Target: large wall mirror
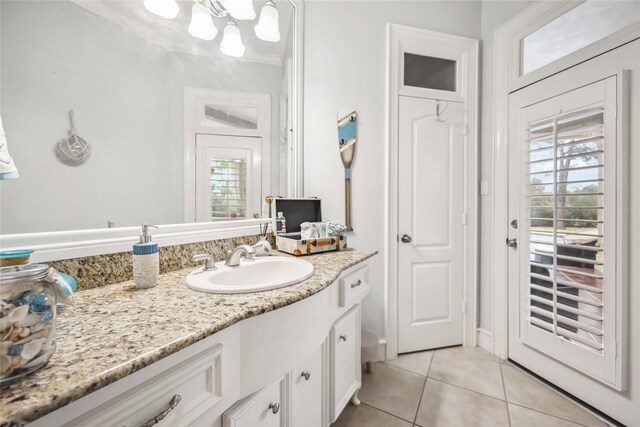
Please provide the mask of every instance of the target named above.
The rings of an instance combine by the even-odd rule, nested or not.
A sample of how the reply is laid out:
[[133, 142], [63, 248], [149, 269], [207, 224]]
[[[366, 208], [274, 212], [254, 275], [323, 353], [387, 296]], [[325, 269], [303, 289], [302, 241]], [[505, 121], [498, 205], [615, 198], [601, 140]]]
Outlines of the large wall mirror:
[[217, 223], [264, 217], [263, 202], [266, 196], [301, 197], [301, 93], [301, 5], [290, 0], [253, 1], [254, 18], [246, 11], [236, 11], [248, 19], [237, 19], [225, 3], [244, 3], [234, 0], [116, 0], [0, 1], [1, 113], [10, 153], [18, 167], [19, 179], [0, 181], [1, 235], [134, 227], [144, 222], [152, 224]]

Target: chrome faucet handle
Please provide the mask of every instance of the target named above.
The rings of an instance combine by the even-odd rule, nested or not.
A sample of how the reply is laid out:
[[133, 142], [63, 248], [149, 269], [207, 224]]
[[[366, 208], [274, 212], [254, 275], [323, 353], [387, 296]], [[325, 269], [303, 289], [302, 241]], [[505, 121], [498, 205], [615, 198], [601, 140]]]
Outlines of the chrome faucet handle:
[[211, 271], [216, 269], [217, 268], [211, 255], [207, 254], [197, 254], [192, 257], [192, 260], [196, 262], [199, 261], [205, 261], [205, 263], [203, 267], [203, 271]]
[[240, 257], [243, 252], [247, 261], [252, 261], [256, 253], [255, 249], [249, 245], [245, 245], [241, 245], [233, 249], [229, 254], [225, 262], [225, 266], [232, 267], [238, 266], [240, 263]]

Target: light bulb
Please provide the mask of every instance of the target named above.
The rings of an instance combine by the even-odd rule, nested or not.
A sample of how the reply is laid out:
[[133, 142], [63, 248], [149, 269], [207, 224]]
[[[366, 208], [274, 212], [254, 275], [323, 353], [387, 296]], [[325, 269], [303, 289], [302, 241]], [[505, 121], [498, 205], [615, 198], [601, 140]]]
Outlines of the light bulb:
[[175, 0], [144, 0], [144, 5], [146, 9], [155, 14], [167, 19], [174, 19], [178, 15], [179, 11], [179, 7]]
[[278, 42], [280, 39], [279, 26], [278, 22], [279, 18], [278, 12], [273, 2], [267, 0], [261, 11], [260, 18], [258, 24], [254, 27], [257, 37], [264, 41], [273, 42]]
[[256, 15], [253, 5], [252, 0], [224, 0], [224, 6], [232, 17], [239, 20], [251, 20], [255, 19]]
[[240, 31], [238, 27], [234, 22], [231, 21], [227, 23], [224, 29], [224, 34], [223, 39], [220, 45], [220, 49], [223, 54], [233, 57], [242, 57], [245, 52], [245, 47], [242, 41]]
[[218, 32], [217, 28], [214, 26], [211, 14], [209, 12], [205, 7], [195, 2], [192, 9], [191, 21], [187, 31], [194, 37], [209, 41], [214, 39]]

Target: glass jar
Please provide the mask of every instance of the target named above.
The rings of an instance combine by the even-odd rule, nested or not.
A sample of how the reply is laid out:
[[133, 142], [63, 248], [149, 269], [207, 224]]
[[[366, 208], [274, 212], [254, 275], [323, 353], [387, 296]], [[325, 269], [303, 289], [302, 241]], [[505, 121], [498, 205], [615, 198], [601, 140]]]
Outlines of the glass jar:
[[56, 348], [55, 340], [57, 295], [55, 282], [59, 279], [47, 265], [39, 264], [24, 265], [0, 268], [0, 383], [28, 374], [44, 366], [52, 356]]

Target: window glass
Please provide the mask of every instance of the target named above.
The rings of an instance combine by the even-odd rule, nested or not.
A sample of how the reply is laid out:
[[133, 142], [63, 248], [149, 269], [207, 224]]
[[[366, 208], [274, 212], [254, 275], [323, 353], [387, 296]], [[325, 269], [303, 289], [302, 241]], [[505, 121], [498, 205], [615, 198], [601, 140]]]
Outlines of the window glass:
[[407, 86], [456, 92], [456, 61], [447, 59], [424, 56], [408, 53], [404, 53], [404, 85]]
[[244, 159], [210, 159], [210, 180], [211, 220], [228, 219], [232, 218], [236, 219], [246, 217], [247, 201], [247, 161]]
[[632, 24], [640, 21], [640, 1], [609, 1], [587, 0], [531, 34], [522, 39], [521, 60], [521, 76], [531, 72], [608, 36]]

